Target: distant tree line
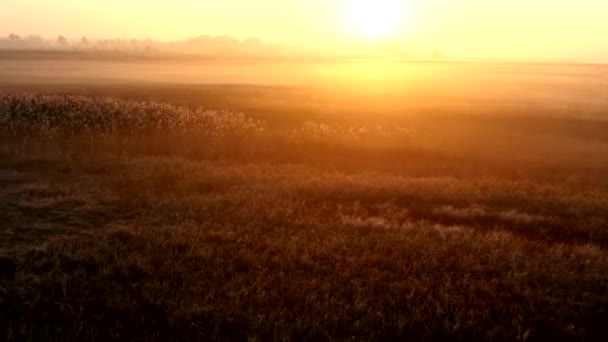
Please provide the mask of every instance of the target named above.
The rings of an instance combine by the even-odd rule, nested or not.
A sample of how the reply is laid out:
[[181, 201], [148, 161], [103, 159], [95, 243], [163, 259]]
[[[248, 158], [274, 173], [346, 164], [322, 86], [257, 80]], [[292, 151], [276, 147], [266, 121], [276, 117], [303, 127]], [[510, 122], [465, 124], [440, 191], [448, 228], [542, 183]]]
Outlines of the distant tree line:
[[299, 45], [294, 45], [267, 43], [258, 38], [249, 38], [242, 40], [229, 36], [200, 36], [184, 41], [162, 42], [149, 39], [98, 39], [94, 40], [83, 37], [76, 39], [67, 38], [61, 35], [53, 39], [48, 39], [38, 35], [21, 36], [12, 32], [8, 36], [0, 37], [0, 50], [43, 50], [104, 51], [150, 53], [161, 52], [214, 55], [257, 56], [280, 56], [317, 55], [318, 51], [311, 48]]
[[[271, 43], [265, 42], [258, 38], [248, 38], [243, 40], [230, 36], [213, 36], [203, 35], [183, 41], [162, 42], [149, 39], [90, 39], [85, 36], [78, 38], [68, 38], [63, 35], [50, 39], [37, 35], [22, 36], [11, 32], [8, 36], [0, 37], [0, 50], [46, 50], [69, 51], [103, 51], [147, 54], [164, 53], [189, 54], [216, 56], [259, 56], [263, 57], [284, 56], [300, 56], [307, 57], [320, 55], [319, 51], [306, 46]], [[381, 57], [382, 53], [369, 52], [338, 54], [347, 57]], [[423, 58], [441, 59], [446, 57], [439, 50], [435, 49], [428, 54], [417, 56]], [[417, 58], [405, 50], [397, 51], [394, 57], [403, 58]]]

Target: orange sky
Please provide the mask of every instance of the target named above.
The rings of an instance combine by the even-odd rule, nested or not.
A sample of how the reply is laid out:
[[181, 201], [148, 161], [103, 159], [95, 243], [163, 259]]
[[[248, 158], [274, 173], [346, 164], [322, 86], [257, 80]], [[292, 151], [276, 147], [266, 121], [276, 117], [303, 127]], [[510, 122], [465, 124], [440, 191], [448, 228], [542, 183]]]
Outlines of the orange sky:
[[231, 35], [242, 38], [257, 36], [267, 41], [303, 44], [326, 50], [349, 51], [355, 49], [390, 51], [407, 50], [414, 54], [426, 53], [436, 47], [448, 56], [560, 60], [581, 60], [608, 61], [608, 0], [404, 0], [405, 20], [390, 36], [370, 39], [356, 33], [343, 22], [344, 14], [355, 0], [231, 0], [213, 1], [191, 0], [52, 0], [7, 0], [0, 12], [0, 36], [14, 32], [21, 34], [40, 34], [51, 37], [61, 34], [74, 37], [85, 35], [94, 38], [109, 38], [114, 37], [180, 40], [203, 34], [218, 35]]

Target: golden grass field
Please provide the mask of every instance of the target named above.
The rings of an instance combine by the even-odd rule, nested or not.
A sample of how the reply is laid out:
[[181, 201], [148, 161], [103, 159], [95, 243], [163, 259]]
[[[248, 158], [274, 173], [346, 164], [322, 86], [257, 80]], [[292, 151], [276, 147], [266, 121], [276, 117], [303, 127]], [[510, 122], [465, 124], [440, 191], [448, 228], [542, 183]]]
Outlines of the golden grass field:
[[[155, 82], [42, 81], [25, 78], [16, 83], [4, 70], [0, 93], [0, 339], [10, 341], [153, 340], [348, 341], [596, 341], [606, 337], [608, 294], [608, 104], [603, 81], [542, 80], [542, 87], [531, 78], [512, 82], [495, 92], [491, 80], [459, 93], [443, 83], [436, 95], [431, 88], [400, 92], [296, 86], [183, 84]], [[578, 75], [580, 66], [560, 70]]]

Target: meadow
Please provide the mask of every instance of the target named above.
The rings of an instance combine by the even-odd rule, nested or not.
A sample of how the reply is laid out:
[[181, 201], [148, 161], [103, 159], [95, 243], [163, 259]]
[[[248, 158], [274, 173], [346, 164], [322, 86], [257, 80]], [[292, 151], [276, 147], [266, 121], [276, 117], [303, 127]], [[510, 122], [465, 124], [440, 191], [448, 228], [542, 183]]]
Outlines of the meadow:
[[603, 81], [581, 82], [580, 66], [572, 66], [577, 83], [543, 79], [542, 87], [532, 79], [497, 80], [501, 87], [484, 90], [484, 82], [463, 90], [456, 84], [426, 88], [364, 89], [305, 85], [179, 84], [168, 82], [36, 81], [25, 75], [19, 83], [0, 70], [0, 338], [9, 341], [32, 340], [57, 341], [104, 340], [353, 341], [595, 341], [604, 339], [608, 300], [608, 102]]

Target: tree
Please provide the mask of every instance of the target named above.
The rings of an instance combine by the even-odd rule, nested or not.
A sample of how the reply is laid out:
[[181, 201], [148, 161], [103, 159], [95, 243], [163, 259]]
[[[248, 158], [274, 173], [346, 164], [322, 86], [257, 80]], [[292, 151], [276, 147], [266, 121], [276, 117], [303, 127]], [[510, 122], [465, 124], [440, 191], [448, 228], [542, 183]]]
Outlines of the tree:
[[244, 53], [254, 55], [259, 55], [263, 54], [264, 50], [264, 43], [261, 39], [252, 37], [253, 38], [247, 38], [247, 39], [243, 41], [241, 45]]
[[438, 50], [436, 49], [432, 51], [431, 57], [436, 59], [440, 59], [444, 57], [444, 55]]
[[66, 38], [62, 35], [60, 35], [59, 37], [58, 35], [57, 42], [58, 44], [63, 47], [63, 46], [67, 46], [68, 44], [68, 42]]
[[85, 37], [87, 36], [83, 36], [81, 39], [81, 45], [85, 47], [88, 47], [90, 44], [89, 40]]
[[18, 41], [22, 38], [19, 35], [11, 33], [8, 38], [10, 39], [8, 40], [14, 41]]

